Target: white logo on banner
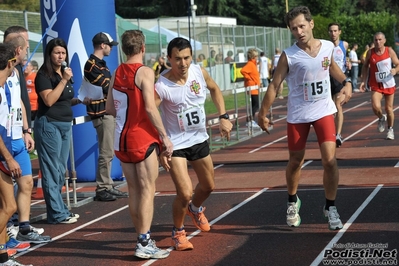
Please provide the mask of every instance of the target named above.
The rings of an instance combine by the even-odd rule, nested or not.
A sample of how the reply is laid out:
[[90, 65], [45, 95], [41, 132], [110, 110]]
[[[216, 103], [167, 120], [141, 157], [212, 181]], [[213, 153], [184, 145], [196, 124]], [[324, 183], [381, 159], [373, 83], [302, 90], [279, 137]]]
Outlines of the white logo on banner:
[[[83, 72], [84, 66], [88, 58], [83, 39], [82, 40], [82, 35], [80, 27], [79, 20], [76, 18], [72, 24], [72, 25], [69, 36], [68, 42], [68, 48], [69, 58], [70, 62], [71, 62], [76, 53], [78, 58], [81, 70], [80, 74], [82, 75], [79, 78], [83, 77]], [[75, 75], [76, 77], [77, 75], [78, 71], [74, 69]]]

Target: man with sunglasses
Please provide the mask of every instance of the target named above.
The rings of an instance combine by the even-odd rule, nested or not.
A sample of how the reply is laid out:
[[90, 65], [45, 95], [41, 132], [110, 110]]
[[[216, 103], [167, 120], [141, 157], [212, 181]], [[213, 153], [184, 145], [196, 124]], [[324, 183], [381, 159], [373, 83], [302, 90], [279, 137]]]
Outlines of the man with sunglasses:
[[81, 82], [88, 82], [93, 90], [102, 89], [103, 95], [103, 99], [91, 99], [86, 97], [83, 102], [86, 106], [87, 113], [90, 117], [97, 133], [99, 150], [99, 155], [96, 176], [96, 182], [97, 184], [95, 200], [102, 201], [113, 201], [119, 198], [128, 198], [127, 192], [123, 192], [113, 187], [113, 181], [111, 177], [111, 164], [114, 154], [114, 141], [115, 121], [114, 117], [106, 113], [105, 108], [111, 78], [111, 74], [103, 58], [110, 55], [112, 48], [119, 44], [107, 33], [103, 32], [99, 32], [92, 39], [94, 50], [87, 61], [84, 68], [84, 75], [85, 79]]

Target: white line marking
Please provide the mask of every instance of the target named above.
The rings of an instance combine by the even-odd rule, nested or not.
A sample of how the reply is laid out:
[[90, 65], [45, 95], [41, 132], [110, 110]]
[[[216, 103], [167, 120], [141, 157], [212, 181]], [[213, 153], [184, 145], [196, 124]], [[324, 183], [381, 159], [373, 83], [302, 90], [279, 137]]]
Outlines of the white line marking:
[[320, 264], [323, 259], [324, 250], [328, 248], [329, 249], [333, 248], [333, 244], [337, 243], [338, 241], [352, 224], [355, 220], [370, 202], [375, 196], [383, 186], [383, 184], [379, 184], [367, 198], [351, 217], [343, 227], [327, 245], [320, 253], [316, 259], [312, 262], [311, 266], [317, 266]]
[[[257, 197], [269, 189], [267, 188], [263, 188], [263, 189], [259, 191], [253, 195], [237, 205], [231, 209], [222, 214], [210, 222], [208, 223], [211, 225], [215, 224], [217, 222], [222, 219], [236, 210], [249, 202]], [[200, 230], [196, 230], [196, 231], [189, 235], [187, 238], [189, 240], [200, 233], [201, 232]], [[152, 264], [158, 260], [159, 259], [150, 259], [149, 261], [141, 265], [143, 266], [147, 266]], [[166, 250], [170, 252], [174, 250], [174, 248], [172, 247], [170, 247]]]
[[95, 235], [103, 233], [101, 232], [95, 232], [93, 233], [88, 234], [84, 235], [83, 236], [85, 237]]
[[396, 168], [399, 167], [399, 163], [398, 161], [394, 167]]

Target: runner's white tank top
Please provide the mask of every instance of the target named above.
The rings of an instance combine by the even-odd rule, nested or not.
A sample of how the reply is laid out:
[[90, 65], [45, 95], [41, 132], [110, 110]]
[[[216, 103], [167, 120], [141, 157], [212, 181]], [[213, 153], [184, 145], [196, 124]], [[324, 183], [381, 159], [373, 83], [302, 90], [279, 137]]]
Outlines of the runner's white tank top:
[[330, 83], [329, 68], [331, 61], [334, 46], [332, 42], [321, 39], [321, 47], [316, 57], [312, 57], [295, 44], [284, 51], [287, 57], [288, 65], [288, 72], [286, 79], [288, 85], [289, 91], [287, 107], [288, 111], [287, 118], [287, 122], [295, 124], [312, 122], [328, 115], [334, 114], [337, 110], [335, 105], [331, 98]]
[[11, 76], [7, 78], [6, 83], [11, 94], [11, 104], [10, 113], [12, 116], [12, 138], [13, 140], [17, 139], [21, 139], [23, 135], [22, 132], [23, 122], [21, 102], [21, 91], [19, 78], [17, 74], [16, 75], [16, 70], [14, 70]]
[[[188, 73], [188, 79], [184, 85], [177, 84], [169, 80], [162, 75], [160, 77], [155, 85], [155, 88], [161, 100], [160, 108], [162, 120], [168, 136], [174, 145], [174, 150], [184, 149], [203, 142], [209, 138], [206, 129], [206, 119], [204, 105], [206, 98], [206, 92], [207, 86], [203, 75], [200, 66], [191, 64]], [[164, 74], [171, 70], [165, 70], [163, 73]]]

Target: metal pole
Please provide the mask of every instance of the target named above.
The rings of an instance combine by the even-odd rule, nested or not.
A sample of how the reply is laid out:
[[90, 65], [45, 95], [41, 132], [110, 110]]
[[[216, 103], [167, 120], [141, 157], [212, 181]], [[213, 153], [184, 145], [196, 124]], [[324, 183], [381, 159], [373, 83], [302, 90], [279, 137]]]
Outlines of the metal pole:
[[190, 9], [191, 9], [190, 6], [190, 0], [187, 0], [187, 7], [188, 21], [188, 25], [189, 37], [189, 41], [191, 40], [191, 36], [190, 23], [190, 12], [191, 14]]
[[[195, 30], [195, 20], [197, 7], [194, 3], [194, 0], [191, 0], [191, 4], [190, 8], [191, 10], [192, 20], [193, 26], [192, 24], [193, 34], [193, 39], [192, 37], [194, 44], [193, 46], [194, 50], [194, 55], [195, 63], [197, 58], [196, 55], [196, 41]], [[191, 39], [190, 40], [191, 42]]]
[[158, 30], [159, 46], [159, 55], [162, 55], [162, 44], [161, 31], [160, 20], [158, 17], [157, 22], [158, 26]]

